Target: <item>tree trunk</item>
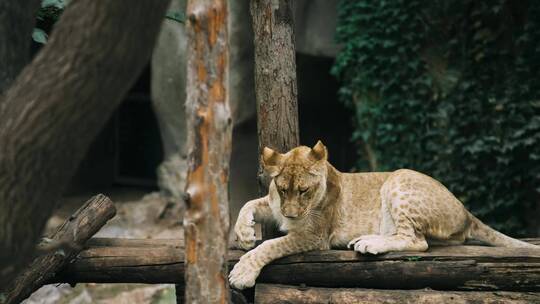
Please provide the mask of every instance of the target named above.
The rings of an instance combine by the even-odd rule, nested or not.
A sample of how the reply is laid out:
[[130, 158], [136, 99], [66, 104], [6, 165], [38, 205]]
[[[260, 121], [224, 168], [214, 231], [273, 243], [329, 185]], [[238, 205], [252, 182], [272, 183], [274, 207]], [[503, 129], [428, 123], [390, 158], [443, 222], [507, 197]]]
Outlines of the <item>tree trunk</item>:
[[185, 299], [186, 303], [227, 303], [229, 298], [227, 272], [227, 255], [229, 222], [228, 211], [228, 188], [229, 166], [232, 141], [232, 122], [228, 99], [228, 44], [227, 21], [227, 0], [189, 0], [187, 7], [188, 58], [187, 91], [188, 143], [189, 151], [188, 162], [189, 166], [186, 184], [187, 206], [184, 217], [186, 278]]
[[[527, 248], [508, 248], [477, 246], [453, 246], [449, 247], [431, 247], [428, 252], [398, 252], [375, 256], [363, 256], [353, 251], [337, 250], [308, 252], [279, 259], [264, 267], [256, 283], [266, 283], [328, 287], [353, 287], [390, 289], [399, 288], [417, 289], [426, 287], [451, 290], [503, 290], [540, 291], [540, 250]], [[91, 239], [88, 243], [89, 248], [81, 252], [76, 260], [55, 278], [51, 282], [138, 283], [184, 283], [184, 252], [178, 240], [133, 240], [111, 239]], [[238, 250], [230, 250], [228, 256], [229, 266], [233, 266], [245, 252]], [[539, 244], [540, 240], [536, 239], [528, 242]]]
[[98, 0], [80, 0], [71, 2], [57, 24], [48, 42], [29, 66], [25, 67], [0, 102], [0, 235], [0, 287], [11, 282], [18, 271], [29, 261], [46, 222], [92, 140], [108, 119], [149, 59], [151, 51], [169, 0], [114, 1]]
[[107, 197], [103, 195], [98, 195], [89, 200], [70, 217], [66, 220], [50, 238], [51, 242], [56, 242], [58, 247], [44, 255], [37, 257], [13, 283], [5, 288], [6, 294], [6, 304], [16, 304], [25, 299], [49, 280], [60, 270], [74, 259], [83, 248], [87, 240], [100, 230], [115, 214], [116, 210], [111, 200]]
[[32, 33], [35, 22], [35, 15], [40, 3], [40, 0], [29, 0], [25, 1], [17, 0], [5, 0], [0, 2], [0, 95], [6, 90], [30, 59], [30, 49], [32, 38]]
[[[283, 153], [299, 145], [299, 134], [296, 67], [295, 58], [295, 46], [292, 4], [292, 0], [251, 0], [251, 12], [253, 23], [255, 54], [255, 84], [257, 107], [257, 115], [259, 146], [259, 156], [265, 146]], [[258, 178], [261, 195], [266, 195], [270, 179], [263, 171], [261, 159], [259, 159], [259, 167]], [[276, 228], [271, 225], [263, 225], [263, 239], [271, 238], [277, 235]]]
[[463, 292], [447, 291], [425, 290], [385, 290], [363, 289], [329, 288], [298, 287], [294, 286], [263, 284], [258, 284], [255, 288], [255, 303], [262, 304], [277, 304], [281, 303], [298, 304], [334, 303], [351, 304], [375, 304], [379, 303], [390, 304], [398, 304], [458, 303], [469, 304], [496, 303], [515, 304], [540, 303], [540, 293], [498, 292]]

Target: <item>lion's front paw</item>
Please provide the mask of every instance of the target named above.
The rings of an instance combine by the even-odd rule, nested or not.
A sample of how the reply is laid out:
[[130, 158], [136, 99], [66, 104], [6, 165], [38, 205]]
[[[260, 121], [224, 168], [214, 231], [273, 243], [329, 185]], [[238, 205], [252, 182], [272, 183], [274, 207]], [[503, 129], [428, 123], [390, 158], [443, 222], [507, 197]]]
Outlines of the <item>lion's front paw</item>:
[[354, 247], [354, 250], [363, 254], [369, 253], [372, 254], [379, 254], [384, 253], [390, 251], [387, 240], [384, 236], [376, 235], [366, 235], [354, 239], [349, 242], [348, 247], [350, 248]]
[[250, 267], [246, 261], [241, 259], [234, 267], [232, 271], [230, 272], [229, 277], [229, 282], [232, 287], [238, 289], [243, 289], [255, 286], [255, 281], [261, 271]]
[[255, 234], [254, 223], [252, 219], [239, 218], [236, 224], [234, 229], [236, 234], [237, 244], [241, 249], [248, 250], [255, 246], [256, 238]]

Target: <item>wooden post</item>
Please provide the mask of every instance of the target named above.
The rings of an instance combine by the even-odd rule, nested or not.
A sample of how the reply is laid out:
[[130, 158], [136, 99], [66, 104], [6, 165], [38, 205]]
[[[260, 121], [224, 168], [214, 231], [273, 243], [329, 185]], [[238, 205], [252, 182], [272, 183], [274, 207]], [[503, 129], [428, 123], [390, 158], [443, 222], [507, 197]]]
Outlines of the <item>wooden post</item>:
[[186, 108], [188, 120], [188, 143], [189, 151], [188, 162], [189, 166], [186, 183], [186, 210], [184, 218], [185, 240], [186, 285], [184, 299], [186, 303], [228, 303], [227, 253], [229, 221], [228, 208], [228, 187], [229, 165], [232, 141], [232, 122], [228, 99], [228, 44], [227, 21], [227, 0], [189, 0], [187, 6], [187, 32], [188, 36], [187, 65], [187, 97]]
[[[292, 0], [251, 0], [251, 13], [253, 22], [255, 55], [255, 83], [257, 107], [257, 115], [259, 146], [259, 155], [265, 146], [283, 153], [299, 145], [298, 111], [297, 94], [297, 85], [295, 55], [295, 46], [292, 5]], [[264, 174], [260, 160], [258, 173], [259, 189], [262, 195], [266, 195], [270, 179]], [[268, 226], [263, 226], [263, 239], [267, 239], [276, 235], [276, 227]]]
[[54, 234], [50, 237], [48, 242], [41, 244], [44, 250], [51, 251], [35, 258], [32, 262], [11, 284], [7, 286], [4, 301], [0, 298], [0, 303], [6, 304], [19, 303], [44, 284], [54, 277], [55, 273], [59, 271], [73, 260], [79, 253], [83, 249], [83, 245], [106, 224], [108, 220], [115, 216], [116, 210], [111, 200], [107, 197], [103, 195], [97, 195], [89, 200], [63, 223]]

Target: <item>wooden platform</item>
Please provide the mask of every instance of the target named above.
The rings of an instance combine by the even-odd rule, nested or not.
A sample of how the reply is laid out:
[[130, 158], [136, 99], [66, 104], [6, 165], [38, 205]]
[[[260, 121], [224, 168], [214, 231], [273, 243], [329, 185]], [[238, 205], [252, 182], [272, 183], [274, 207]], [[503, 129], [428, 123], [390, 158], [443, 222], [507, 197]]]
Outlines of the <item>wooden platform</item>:
[[423, 290], [384, 290], [356, 288], [324, 288], [318, 287], [314, 288], [267, 284], [262, 283], [256, 285], [254, 302], [258, 304], [279, 304], [283, 303], [294, 304], [298, 303], [307, 304], [329, 303], [352, 304], [373, 304], [382, 303], [389, 304], [393, 303], [398, 304], [405, 304], [464, 303], [479, 304], [483, 303], [512, 304], [540, 303], [540, 293], [530, 292], [478, 291], [441, 291], [425, 289]]
[[[430, 288], [442, 290], [475, 290], [540, 291], [540, 250], [535, 249], [476, 246], [452, 246], [448, 247], [433, 247], [427, 252], [408, 252], [392, 253], [376, 256], [364, 256], [352, 251], [339, 250], [315, 251], [279, 259], [263, 269], [256, 283], [267, 283], [321, 287], [401, 289], [411, 289]], [[96, 238], [89, 241], [85, 250], [65, 269], [54, 277], [52, 282], [137, 283], [171, 283], [182, 284], [184, 280], [184, 259], [182, 246], [178, 240], [103, 239]], [[237, 262], [243, 251], [231, 250], [229, 254], [230, 267]], [[540, 239], [527, 239], [532, 243], [540, 244]]]

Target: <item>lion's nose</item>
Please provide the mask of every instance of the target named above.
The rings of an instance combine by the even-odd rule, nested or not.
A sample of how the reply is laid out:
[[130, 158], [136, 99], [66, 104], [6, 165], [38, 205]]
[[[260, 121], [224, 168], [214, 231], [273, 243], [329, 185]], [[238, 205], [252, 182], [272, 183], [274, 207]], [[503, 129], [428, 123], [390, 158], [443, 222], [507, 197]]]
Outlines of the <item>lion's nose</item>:
[[298, 216], [298, 212], [297, 208], [288, 207], [284, 207], [283, 209], [282, 207], [282, 213], [285, 217], [290, 218], [297, 218]]

